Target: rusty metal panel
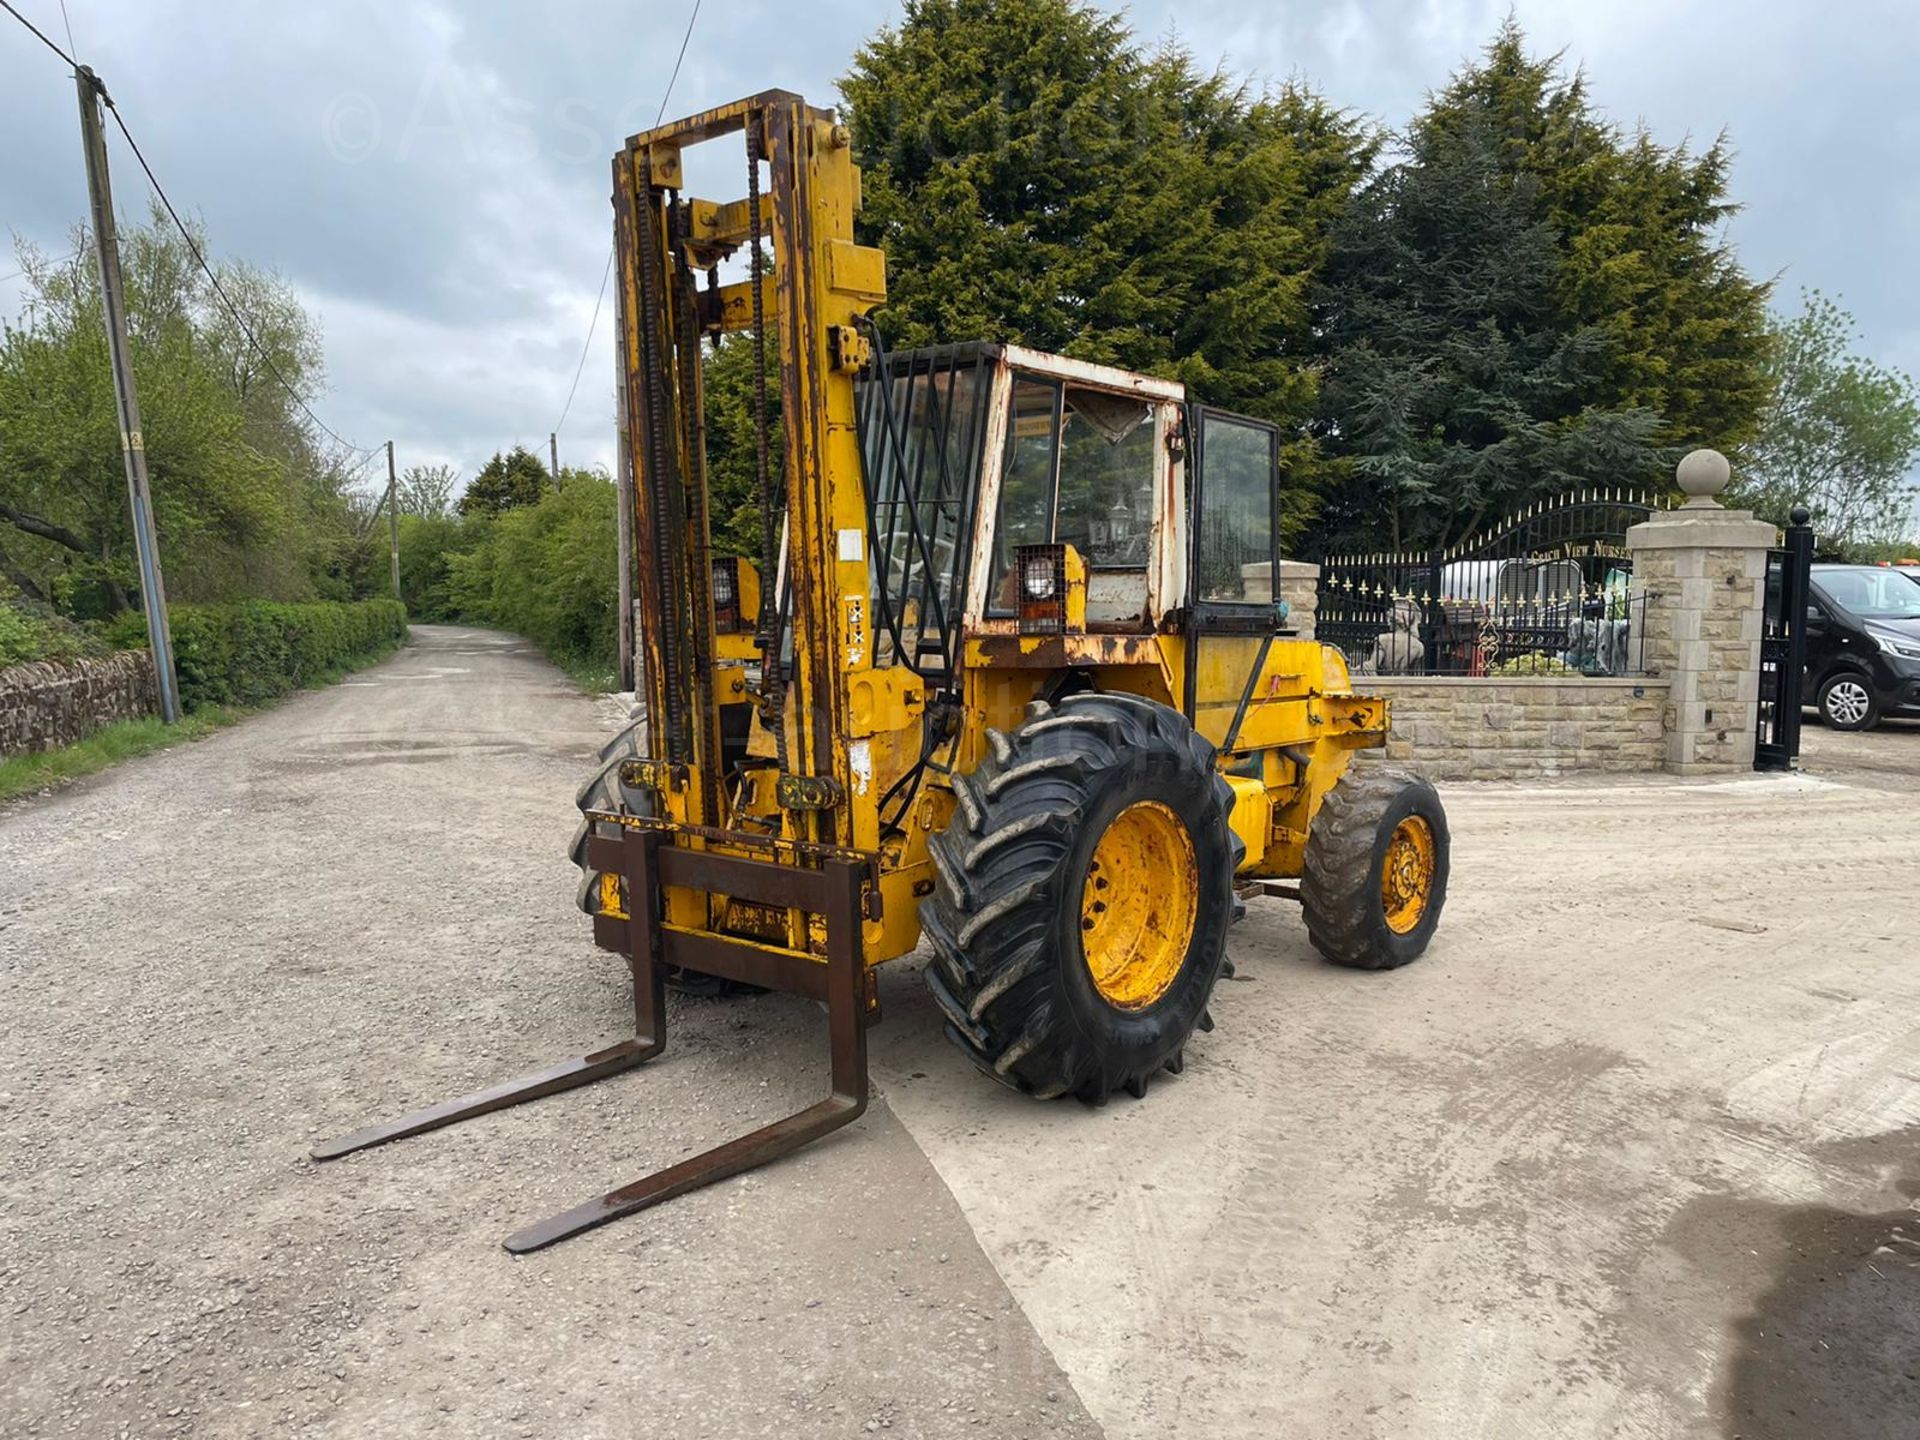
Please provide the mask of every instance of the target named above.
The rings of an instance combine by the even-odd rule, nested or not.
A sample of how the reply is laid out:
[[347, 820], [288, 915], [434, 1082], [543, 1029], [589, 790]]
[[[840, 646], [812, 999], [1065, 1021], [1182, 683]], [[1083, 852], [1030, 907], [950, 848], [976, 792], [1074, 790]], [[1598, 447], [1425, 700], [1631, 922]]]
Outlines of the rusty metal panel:
[[1187, 396], [1182, 382], [1162, 379], [1105, 365], [1008, 344], [1005, 348], [1006, 361], [1017, 370], [1083, 387], [1126, 393], [1145, 399], [1184, 403]]

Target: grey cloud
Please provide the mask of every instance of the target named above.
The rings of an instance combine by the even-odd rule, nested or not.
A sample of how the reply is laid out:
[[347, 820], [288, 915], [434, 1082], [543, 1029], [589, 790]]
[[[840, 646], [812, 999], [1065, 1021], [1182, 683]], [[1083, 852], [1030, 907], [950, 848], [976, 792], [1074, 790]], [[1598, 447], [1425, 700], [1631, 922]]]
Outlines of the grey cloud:
[[[218, 252], [278, 268], [323, 317], [332, 389], [319, 408], [333, 426], [369, 445], [394, 434], [404, 456], [474, 467], [501, 444], [542, 444], [566, 397], [608, 250], [608, 160], [624, 136], [651, 123], [686, 20], [688, 5], [374, 3], [362, 0], [318, 6], [68, 0], [81, 53], [104, 76], [176, 202], [204, 214]], [[1920, 121], [1903, 99], [1920, 57], [1920, 8], [1887, 0], [1809, 6], [1794, 0], [1678, 5], [1661, 0], [1521, 0], [1516, 13], [1535, 44], [1584, 64], [1595, 99], [1625, 123], [1644, 118], [1663, 141], [1729, 130], [1738, 152], [1732, 188], [1747, 207], [1730, 228], [1750, 270], [1784, 276], [1784, 301], [1802, 284], [1844, 293], [1878, 358], [1920, 371], [1920, 295], [1905, 254], [1920, 204], [1910, 165]], [[1297, 76], [1343, 104], [1397, 124], [1492, 34], [1508, 0], [1225, 0], [1200, 8], [1156, 2], [1132, 6], [1130, 23], [1148, 43], [1173, 34], [1202, 62], [1270, 83]], [[803, 7], [753, 0], [703, 9], [669, 110], [677, 114], [777, 85], [829, 103], [854, 50], [893, 9], [837, 1]], [[0, 224], [53, 249], [85, 209], [70, 79], [10, 22], [0, 32]], [[611, 337], [604, 312], [561, 443], [568, 463], [611, 462]], [[123, 211], [144, 205], [139, 172], [116, 151], [116, 187]], [[59, 35], [53, 0], [20, 0]], [[0, 312], [11, 313], [18, 287], [0, 282]], [[738, 191], [730, 176], [714, 175], [711, 188]]]

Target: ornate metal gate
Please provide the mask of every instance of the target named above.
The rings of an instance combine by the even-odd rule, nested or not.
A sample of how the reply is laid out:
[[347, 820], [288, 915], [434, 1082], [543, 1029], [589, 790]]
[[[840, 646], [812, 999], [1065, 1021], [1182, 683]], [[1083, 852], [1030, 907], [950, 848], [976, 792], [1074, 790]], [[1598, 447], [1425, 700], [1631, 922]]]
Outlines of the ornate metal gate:
[[1793, 768], [1799, 753], [1805, 677], [1805, 642], [1809, 603], [1809, 575], [1814, 542], [1806, 507], [1794, 507], [1783, 547], [1769, 551], [1764, 596], [1754, 765], [1757, 770], [1785, 770]]
[[1617, 675], [1640, 673], [1644, 640], [1645, 597], [1633, 588], [1625, 532], [1652, 514], [1654, 499], [1630, 488], [1604, 487], [1571, 492], [1528, 506], [1509, 518], [1444, 549], [1415, 552], [1325, 555], [1322, 560], [1316, 628], [1319, 639], [1339, 646], [1356, 669], [1367, 673], [1445, 675], [1579, 673]]

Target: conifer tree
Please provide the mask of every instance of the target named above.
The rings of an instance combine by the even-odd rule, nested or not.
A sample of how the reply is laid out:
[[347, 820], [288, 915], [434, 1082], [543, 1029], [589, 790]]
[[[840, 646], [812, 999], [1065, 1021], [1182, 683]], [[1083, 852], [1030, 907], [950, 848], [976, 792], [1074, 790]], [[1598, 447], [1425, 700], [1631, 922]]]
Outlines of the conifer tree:
[[1703, 443], [1736, 451], [1751, 438], [1768, 393], [1766, 287], [1745, 277], [1724, 241], [1728, 156], [1721, 141], [1696, 158], [1684, 145], [1665, 149], [1643, 131], [1628, 136], [1596, 114], [1580, 76], [1564, 77], [1558, 57], [1534, 59], [1510, 20], [1475, 64], [1434, 97], [1403, 138], [1404, 155], [1356, 190], [1337, 231], [1319, 300], [1330, 353], [1321, 433], [1344, 472], [1322, 515], [1320, 543], [1424, 546], [1449, 542], [1531, 500], [1578, 484], [1662, 484], [1675, 451]]
[[1119, 19], [1072, 0], [909, 0], [902, 22], [875, 35], [842, 83], [864, 172], [863, 238], [888, 251], [890, 301], [878, 317], [892, 345], [979, 339], [1013, 342], [1185, 380], [1196, 398], [1272, 420], [1282, 426], [1291, 529], [1307, 514], [1320, 469], [1309, 425], [1316, 403], [1316, 343], [1308, 301], [1312, 279], [1327, 254], [1330, 227], [1371, 158], [1371, 137], [1357, 122], [1297, 86], [1266, 95], [1199, 69], [1177, 48], [1144, 54]]

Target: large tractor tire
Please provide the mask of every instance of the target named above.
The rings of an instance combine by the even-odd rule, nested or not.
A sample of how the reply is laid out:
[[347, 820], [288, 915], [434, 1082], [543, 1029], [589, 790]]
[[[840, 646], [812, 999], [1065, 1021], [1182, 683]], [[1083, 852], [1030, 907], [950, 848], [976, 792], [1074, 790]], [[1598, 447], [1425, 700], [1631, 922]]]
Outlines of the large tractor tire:
[[1232, 791], [1215, 770], [1215, 751], [1175, 710], [1129, 695], [1083, 693], [1029, 706], [1028, 718], [1009, 735], [988, 731], [994, 753], [971, 774], [954, 778], [958, 806], [950, 828], [930, 841], [938, 882], [920, 912], [934, 954], [925, 975], [950, 1037], [983, 1073], [1041, 1099], [1070, 1093], [1097, 1105], [1118, 1088], [1141, 1097], [1158, 1071], [1179, 1072], [1193, 1028], [1212, 1029], [1208, 1003], [1225, 965], [1225, 941], [1236, 908], [1232, 875], [1245, 849], [1229, 827]]
[[1423, 954], [1439, 921], [1446, 897], [1450, 864], [1450, 837], [1445, 811], [1433, 786], [1425, 780], [1392, 770], [1350, 769], [1327, 795], [1310, 827], [1301, 886], [1304, 917], [1311, 943], [1328, 961], [1355, 969], [1384, 970], [1405, 965]]
[[[600, 915], [605, 898], [603, 874], [590, 868], [588, 857], [590, 823], [584, 816], [590, 811], [645, 815], [654, 813], [651, 792], [627, 787], [620, 782], [620, 767], [624, 762], [642, 757], [645, 746], [647, 719], [643, 716], [620, 732], [598, 751], [597, 768], [577, 792], [576, 803], [583, 816], [570, 848], [570, 856], [582, 875], [576, 898], [579, 908], [588, 915]], [[666, 966], [666, 984], [682, 993], [707, 997], [760, 993], [760, 988], [676, 966]], [[599, 821], [600, 831], [617, 833], [618, 827]], [[624, 890], [624, 883], [614, 878], [617, 893]]]

